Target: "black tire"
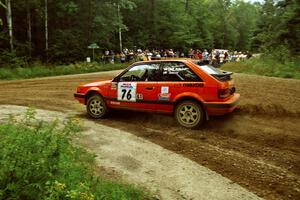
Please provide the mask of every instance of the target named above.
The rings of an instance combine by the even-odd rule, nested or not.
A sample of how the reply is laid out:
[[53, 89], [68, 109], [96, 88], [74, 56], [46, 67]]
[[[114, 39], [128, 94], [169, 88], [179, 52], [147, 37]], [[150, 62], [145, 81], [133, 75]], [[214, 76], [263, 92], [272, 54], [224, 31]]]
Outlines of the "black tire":
[[86, 106], [87, 112], [91, 117], [96, 119], [103, 118], [107, 115], [108, 111], [107, 105], [106, 105], [105, 101], [101, 95], [100, 95], [97, 94], [90, 97], [89, 98]]
[[186, 128], [195, 129], [199, 128], [203, 123], [205, 121], [205, 117], [204, 112], [202, 106], [198, 103], [194, 101], [190, 100], [185, 101], [181, 102], [176, 106], [175, 111], [175, 117], [178, 123], [182, 126]]

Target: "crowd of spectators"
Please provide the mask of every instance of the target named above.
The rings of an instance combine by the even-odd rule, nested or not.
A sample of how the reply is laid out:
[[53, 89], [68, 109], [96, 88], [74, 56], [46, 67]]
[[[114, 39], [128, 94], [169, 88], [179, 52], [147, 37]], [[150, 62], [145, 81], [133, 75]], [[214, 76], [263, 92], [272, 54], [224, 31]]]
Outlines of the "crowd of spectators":
[[145, 61], [154, 60], [158, 60], [174, 58], [189, 58], [198, 60], [208, 64], [219, 65], [228, 62], [237, 62], [251, 57], [251, 53], [247, 52], [230, 51], [222, 49], [214, 49], [210, 51], [206, 49], [203, 50], [199, 49], [192, 49], [192, 48], [187, 51], [170, 49], [166, 50], [147, 50], [149, 49], [144, 50], [140, 49], [134, 50], [125, 49], [121, 52], [116, 52], [116, 53], [112, 50], [105, 50], [104, 53], [99, 56], [100, 61], [107, 63], [122, 62], [120, 63], [128, 62]]

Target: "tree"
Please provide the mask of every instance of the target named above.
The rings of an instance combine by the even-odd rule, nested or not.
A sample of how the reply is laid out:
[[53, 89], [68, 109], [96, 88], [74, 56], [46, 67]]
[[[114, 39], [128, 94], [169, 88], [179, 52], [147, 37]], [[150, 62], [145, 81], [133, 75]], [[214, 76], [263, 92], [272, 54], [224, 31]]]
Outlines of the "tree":
[[275, 45], [276, 41], [276, 31], [275, 33], [276, 28], [275, 28], [277, 23], [278, 17], [276, 14], [276, 9], [275, 4], [273, 0], [265, 0], [265, 1], [260, 10], [260, 17], [257, 25], [257, 29], [255, 33], [254, 40], [254, 46], [262, 51], [266, 51], [264, 50], [270, 48]]
[[13, 28], [12, 15], [11, 4], [11, 0], [5, 0], [6, 3], [5, 4], [0, 0], [0, 4], [6, 11], [6, 15], [8, 27], [10, 42], [9, 42], [10, 44], [10, 48], [12, 52], [14, 48], [13, 39]]
[[48, 34], [49, 36], [48, 29], [48, 0], [44, 0], [44, 4], [45, 8], [44, 13], [45, 11], [44, 19], [45, 17], [44, 21], [45, 19], [44, 23], [45, 21], [45, 48], [46, 56], [46, 60], [48, 63], [48, 49], [49, 51], [48, 42]]
[[300, 55], [300, 46], [299, 48], [300, 40], [300, 2], [296, 0], [286, 0], [282, 1], [279, 1], [276, 6], [277, 13], [278, 17], [280, 20], [277, 27], [276, 27], [278, 35], [277, 34], [277, 39], [278, 43], [282, 43], [283, 42], [291, 52], [294, 55]]
[[253, 5], [253, 4], [242, 1], [237, 1], [233, 8], [232, 14], [234, 15], [235, 21], [234, 27], [235, 27], [238, 33], [236, 44], [236, 49], [243, 50], [243, 51], [250, 50], [252, 45], [252, 40], [256, 26], [257, 22], [259, 18], [259, 12], [257, 6]]

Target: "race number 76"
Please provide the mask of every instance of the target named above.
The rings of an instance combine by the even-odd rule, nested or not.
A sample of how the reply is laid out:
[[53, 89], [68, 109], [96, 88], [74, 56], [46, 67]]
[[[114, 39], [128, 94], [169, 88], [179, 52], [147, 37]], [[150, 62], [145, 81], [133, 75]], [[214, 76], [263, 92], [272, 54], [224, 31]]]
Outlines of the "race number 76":
[[126, 96], [127, 100], [130, 100], [132, 97], [131, 92], [132, 90], [131, 89], [127, 90], [126, 89], [122, 89], [122, 99], [123, 101]]
[[120, 82], [122, 83], [118, 83], [118, 89], [117, 96], [119, 101], [126, 101], [135, 102], [136, 100], [136, 93], [137, 83], [125, 82]]

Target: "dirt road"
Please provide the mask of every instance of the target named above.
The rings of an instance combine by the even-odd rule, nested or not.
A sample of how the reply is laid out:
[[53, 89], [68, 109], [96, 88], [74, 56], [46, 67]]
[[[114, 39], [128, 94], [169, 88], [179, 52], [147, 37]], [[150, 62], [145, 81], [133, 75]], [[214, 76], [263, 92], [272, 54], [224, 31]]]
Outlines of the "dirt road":
[[[181, 154], [190, 159], [219, 173], [264, 198], [269, 199], [300, 199], [300, 81], [239, 74], [234, 75], [237, 89], [242, 96], [240, 110], [230, 115], [211, 119], [202, 130], [188, 131], [178, 126], [170, 116], [121, 111], [115, 112], [107, 119], [96, 122], [129, 132], [146, 139], [176, 153]], [[108, 78], [119, 72], [114, 71], [101, 73], [60, 77], [15, 81], [0, 81], [0, 104], [9, 104], [31, 106], [45, 109], [61, 111], [75, 111], [80, 113], [79, 117], [86, 118], [84, 107], [77, 103], [72, 96], [76, 87], [79, 83]]]

